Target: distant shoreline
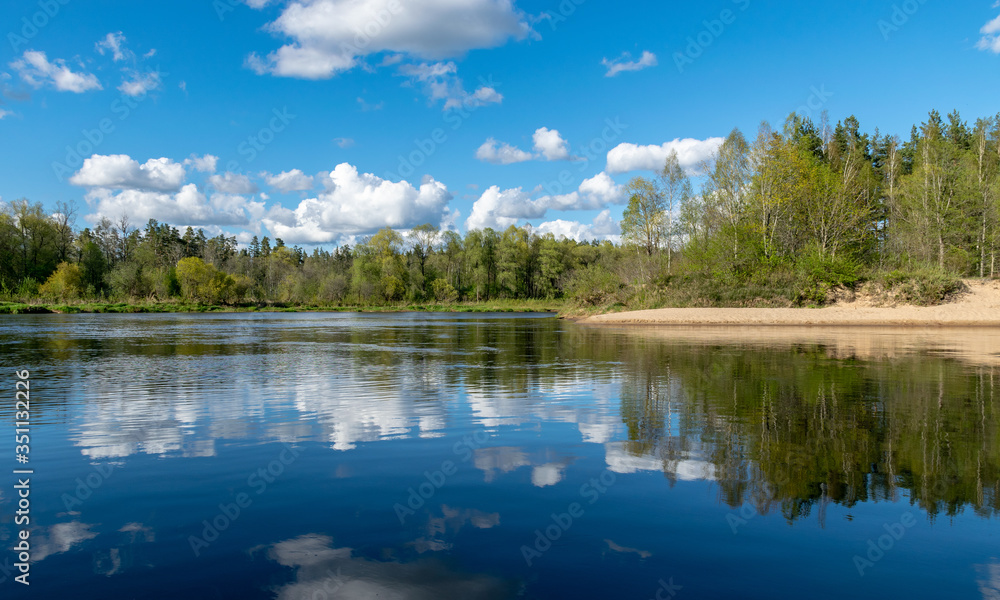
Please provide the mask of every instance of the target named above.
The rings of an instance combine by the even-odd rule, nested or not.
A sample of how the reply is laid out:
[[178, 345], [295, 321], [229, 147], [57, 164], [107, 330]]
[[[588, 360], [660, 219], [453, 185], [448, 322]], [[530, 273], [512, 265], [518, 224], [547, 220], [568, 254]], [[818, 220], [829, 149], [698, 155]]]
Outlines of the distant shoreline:
[[868, 305], [862, 301], [839, 303], [825, 308], [668, 308], [596, 315], [578, 320], [578, 323], [589, 325], [669, 325], [754, 326], [851, 326], [874, 327], [1000, 327], [1000, 281], [965, 281], [967, 291], [953, 301], [942, 305], [925, 307], [906, 305], [887, 307]]
[[253, 313], [464, 313], [546, 313], [557, 314], [565, 307], [545, 304], [541, 302], [531, 303], [488, 303], [381, 306], [319, 306], [270, 304], [254, 305], [214, 305], [187, 303], [153, 302], [147, 303], [86, 303], [68, 304], [46, 303], [22, 303], [0, 302], [0, 315], [45, 314], [172, 314], [199, 313], [232, 314]]

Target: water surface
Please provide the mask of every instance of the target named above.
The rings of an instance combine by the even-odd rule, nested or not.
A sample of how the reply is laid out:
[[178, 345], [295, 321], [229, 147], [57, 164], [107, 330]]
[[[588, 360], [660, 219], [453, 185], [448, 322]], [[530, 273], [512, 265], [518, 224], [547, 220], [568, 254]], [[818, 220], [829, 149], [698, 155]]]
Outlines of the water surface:
[[[540, 315], [33, 315], [0, 317], [0, 356], [12, 400], [16, 369], [30, 369], [32, 390], [32, 585], [26, 589], [0, 568], [4, 598], [654, 598], [996, 598], [1000, 588], [998, 408], [995, 401], [996, 353], [990, 336], [972, 351], [956, 351], [959, 333], [885, 331], [755, 333], [751, 330], [587, 328]], [[0, 492], [0, 538], [10, 547], [16, 539], [14, 475], [8, 475]], [[12, 432], [0, 434], [0, 456], [14, 469]], [[0, 405], [4, 426], [13, 429], [13, 400]]]

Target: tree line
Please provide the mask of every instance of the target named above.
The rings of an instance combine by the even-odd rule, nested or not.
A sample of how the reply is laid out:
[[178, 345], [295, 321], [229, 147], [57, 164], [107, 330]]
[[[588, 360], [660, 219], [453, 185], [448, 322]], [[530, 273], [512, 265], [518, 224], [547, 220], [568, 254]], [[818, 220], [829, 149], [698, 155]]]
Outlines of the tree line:
[[323, 305], [374, 305], [407, 302], [445, 302], [568, 298], [591, 305], [742, 304], [757, 302], [822, 303], [829, 288], [871, 280], [895, 282], [932, 275], [946, 282], [961, 276], [994, 277], [997, 273], [997, 248], [1000, 243], [1000, 115], [968, 123], [955, 111], [945, 116], [931, 110], [926, 121], [912, 127], [909, 139], [863, 131], [855, 116], [831, 125], [792, 114], [779, 130], [764, 122], [752, 140], [735, 128], [693, 180], [672, 153], [655, 177], [635, 177], [622, 188], [628, 201], [621, 224], [621, 242], [581, 242], [539, 234], [529, 226], [454, 232], [423, 224], [403, 234], [388, 227], [352, 246], [306, 250], [263, 237], [241, 247], [233, 236], [207, 237], [202, 230], [180, 230], [152, 219], [140, 230], [125, 217], [76, 231], [73, 205], [60, 202], [52, 213], [24, 199], [5, 204], [0, 212], [0, 291], [7, 298], [158, 300], [179, 299], [208, 303], [278, 302]]

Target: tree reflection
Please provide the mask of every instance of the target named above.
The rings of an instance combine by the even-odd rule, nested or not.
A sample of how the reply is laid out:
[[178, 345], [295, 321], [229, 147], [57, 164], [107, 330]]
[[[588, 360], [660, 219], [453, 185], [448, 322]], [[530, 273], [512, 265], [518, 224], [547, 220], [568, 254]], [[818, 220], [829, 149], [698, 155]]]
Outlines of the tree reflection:
[[630, 437], [624, 448], [638, 455], [658, 455], [667, 464], [698, 445], [705, 459], [713, 464], [722, 502], [734, 507], [750, 502], [762, 513], [779, 508], [790, 521], [807, 515], [831, 502], [847, 506], [866, 501], [895, 500], [907, 496], [931, 515], [953, 515], [970, 505], [980, 516], [990, 516], [1000, 507], [998, 417], [994, 399], [994, 367], [971, 367], [952, 360], [917, 353], [882, 361], [835, 358], [820, 344], [780, 348], [739, 345], [700, 346], [666, 341], [656, 344], [623, 345], [620, 357], [624, 364], [621, 400], [622, 417]]

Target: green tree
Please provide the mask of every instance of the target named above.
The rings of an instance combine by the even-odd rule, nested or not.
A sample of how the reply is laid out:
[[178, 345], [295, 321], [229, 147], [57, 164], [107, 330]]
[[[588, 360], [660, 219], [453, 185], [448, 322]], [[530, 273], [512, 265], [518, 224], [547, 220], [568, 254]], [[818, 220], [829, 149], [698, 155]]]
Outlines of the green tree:
[[638, 246], [645, 250], [647, 255], [651, 256], [661, 248], [667, 222], [666, 215], [666, 207], [663, 196], [652, 181], [642, 177], [634, 177], [625, 187], [625, 192], [629, 199], [627, 207], [624, 211], [621, 226], [624, 240], [628, 243]]

